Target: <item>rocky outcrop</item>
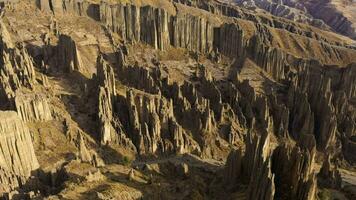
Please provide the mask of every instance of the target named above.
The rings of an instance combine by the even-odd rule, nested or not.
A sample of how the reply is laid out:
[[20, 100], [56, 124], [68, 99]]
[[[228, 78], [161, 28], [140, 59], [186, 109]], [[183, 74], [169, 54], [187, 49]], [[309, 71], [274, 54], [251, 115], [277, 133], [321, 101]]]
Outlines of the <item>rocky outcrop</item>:
[[[215, 48], [224, 55], [232, 57], [241, 57], [245, 56], [246, 47], [247, 45], [243, 35], [244, 33], [242, 29], [238, 26], [234, 24], [225, 24], [215, 29], [214, 30], [214, 48]], [[231, 38], [228, 40], [224, 38], [226, 38]]]
[[356, 32], [354, 24], [352, 22], [353, 19], [349, 17], [349, 18], [341, 11], [334, 5], [329, 1], [322, 1], [308, 0], [310, 1], [303, 2], [305, 7], [311, 15], [315, 18], [323, 20], [326, 24], [327, 24], [335, 31], [339, 33], [343, 34], [352, 38], [356, 38]]
[[100, 86], [99, 97], [99, 118], [101, 122], [102, 131], [101, 132], [102, 142], [107, 142], [111, 141], [112, 135], [116, 135], [114, 130], [119, 130], [127, 136], [133, 143], [140, 154], [176, 153], [181, 154], [192, 152], [199, 154], [201, 151], [199, 144], [193, 138], [180, 124], [174, 115], [173, 106], [173, 101], [165, 98], [161, 93], [160, 89], [162, 86], [157, 78], [160, 76], [158, 71], [151, 73], [148, 69], [137, 66], [124, 66], [119, 70], [124, 82], [133, 87], [149, 93], [143, 94], [136, 93], [132, 90], [128, 90], [125, 96], [116, 95], [114, 77], [114, 73], [109, 65], [101, 59], [98, 63], [105, 63], [98, 66], [98, 77]]
[[[176, 120], [173, 113], [173, 106], [172, 101], [168, 101], [162, 96], [152, 95], [148, 94], [144, 95], [134, 93], [132, 90], [127, 91], [126, 96], [117, 96], [115, 86], [115, 77], [111, 67], [101, 58], [98, 59], [98, 79], [101, 86], [99, 92], [99, 116], [100, 122], [102, 143], [112, 142], [114, 137], [119, 132], [126, 135], [133, 143], [140, 154], [150, 154], [170, 152], [175, 153], [200, 152], [200, 147], [186, 131], [182, 127]], [[121, 71], [124, 77], [131, 77], [125, 81], [133, 86], [155, 94], [160, 94], [160, 89], [155, 85], [156, 81], [146, 69], [136, 66], [126, 66]]]
[[[210, 159], [222, 161], [232, 148], [236, 149], [229, 155], [224, 175], [225, 183], [233, 192], [241, 188], [247, 199], [314, 199], [316, 190], [316, 181], [313, 166], [316, 149], [338, 155], [342, 147], [345, 158], [350, 161], [356, 159], [352, 153], [356, 147], [355, 132], [355, 122], [356, 72], [353, 64], [344, 67], [327, 65], [323, 63], [347, 63], [352, 61], [355, 52], [342, 37], [285, 19], [271, 16], [266, 13], [257, 14], [219, 1], [187, 0], [120, 3], [79, 0], [39, 0], [39, 6], [44, 11], [54, 14], [48, 28], [49, 14], [37, 11], [33, 16], [48, 24], [41, 26], [42, 35], [24, 23], [12, 23], [14, 16], [24, 17], [18, 12], [11, 12], [8, 19], [15, 34], [30, 33], [36, 35], [30, 40], [26, 40], [33, 52], [40, 75], [36, 77], [42, 85], [36, 84], [32, 62], [23, 47], [12, 44], [6, 31], [2, 31], [3, 65], [0, 65], [0, 100], [7, 99], [8, 105], [1, 103], [0, 107], [15, 109], [24, 122], [28, 122], [34, 130], [49, 125], [53, 110], [55, 131], [49, 131], [50, 136], [63, 132], [76, 154], [76, 164], [90, 168], [100, 167], [104, 165], [95, 149], [100, 149], [100, 155], [106, 158], [107, 152], [111, 154], [107, 163], [111, 173], [117, 173], [110, 167], [117, 168], [109, 162], [116, 154], [108, 151], [120, 151], [137, 153], [141, 163], [147, 157], [163, 157], [169, 154], [195, 154], [207, 160], [195, 159], [194, 165], [200, 165], [203, 173], [210, 177], [216, 173], [207, 168], [214, 168]], [[288, 9], [292, 5], [279, 6], [279, 2], [266, 0], [266, 9], [277, 15], [296, 20], [313, 20], [311, 16], [304, 16], [306, 10], [302, 7]], [[191, 183], [190, 175], [195, 175], [197, 168], [182, 164], [169, 173], [177, 173], [184, 183]], [[69, 31], [66, 22], [73, 20], [70, 27], [78, 21], [83, 22], [80, 33], [72, 36], [61, 34], [57, 24], [65, 32]], [[85, 50], [76, 40], [81, 35], [97, 39], [93, 49]], [[99, 53], [97, 61], [97, 73], [90, 79], [82, 77], [92, 65], [90, 57]], [[21, 185], [12, 171], [0, 168], [0, 174], [15, 185]], [[146, 176], [136, 169], [130, 173], [131, 181], [145, 182]], [[61, 183], [60, 170], [53, 170], [50, 176], [54, 185]], [[338, 176], [326, 163], [320, 176]], [[47, 135], [40, 136], [39, 152], [46, 150]], [[117, 177], [108, 173], [104, 180], [89, 176], [88, 181], [101, 182]], [[157, 187], [153, 179], [149, 178], [147, 187]], [[75, 159], [75, 155], [63, 154], [66, 159]], [[77, 16], [89, 16], [97, 21]], [[296, 9], [303, 11], [295, 16]], [[45, 91], [49, 92], [45, 95], [39, 95]], [[127, 164], [124, 156], [122, 164]], [[202, 191], [211, 191], [204, 187]]]
[[293, 199], [301, 199], [310, 200], [315, 199], [317, 182], [314, 169], [315, 143], [314, 146], [311, 150], [301, 144], [301, 147], [297, 146], [292, 147], [287, 145], [280, 146], [275, 149], [272, 155], [272, 172], [275, 176], [276, 191], [275, 195], [282, 198]]
[[[141, 31], [140, 16], [140, 8], [136, 6], [127, 4], [127, 5], [118, 4], [112, 5], [105, 3], [100, 4], [100, 21], [104, 23], [110, 30], [117, 33], [127, 41], [132, 42], [139, 42], [141, 38], [141, 34], [140, 29]], [[150, 38], [152, 42], [157, 42], [156, 38]], [[151, 30], [152, 34], [157, 34], [155, 30]], [[148, 34], [150, 30], [147, 30]]]
[[19, 44], [20, 45], [15, 45], [11, 40], [9, 33], [6, 27], [2, 21], [0, 23], [0, 32], [1, 36], [0, 45], [0, 49], [2, 57], [0, 59], [0, 100], [5, 103], [0, 106], [9, 108], [13, 108], [14, 104], [13, 100], [15, 96], [15, 92], [20, 88], [25, 87], [32, 88], [35, 82], [35, 73], [32, 58], [28, 54], [24, 46]]
[[225, 184], [231, 187], [231, 186], [235, 186], [238, 183], [242, 181], [241, 176], [242, 178], [242, 161], [243, 155], [241, 150], [239, 149], [235, 150], [232, 150], [229, 154], [225, 165], [224, 174], [225, 180]]
[[108, 28], [114, 32], [118, 33], [127, 41], [133, 42], [137, 42], [141, 41], [151, 45], [157, 49], [164, 50], [168, 48], [170, 43], [169, 40], [169, 32], [168, 28], [170, 15], [164, 10], [151, 7], [150, 6], [140, 7], [133, 5], [129, 5], [117, 4], [113, 6], [106, 3], [100, 3], [100, 20], [105, 23]]
[[275, 189], [274, 176], [271, 172], [270, 148], [269, 146], [270, 138], [269, 140], [270, 135], [265, 131], [259, 138], [258, 136], [252, 137], [250, 133], [246, 141], [246, 150], [243, 163], [244, 175], [247, 181], [249, 179], [248, 190], [248, 199], [272, 200], [274, 197]]
[[273, 15], [286, 18], [295, 21], [312, 25], [325, 30], [332, 29], [337, 32], [353, 38], [356, 36], [355, 28], [351, 18], [346, 15], [334, 5], [332, 1], [319, 1], [311, 0], [299, 2], [300, 1], [286, 0], [255, 0], [251, 1], [243, 0], [238, 0], [237, 3], [239, 5], [252, 10], [258, 8], [265, 10]]
[[171, 45], [175, 47], [181, 47], [192, 51], [208, 53], [213, 49], [213, 28], [205, 18], [185, 14], [173, 16], [163, 9], [154, 8], [150, 6], [138, 7], [134, 5], [124, 5], [122, 4], [110, 5], [106, 3], [100, 3], [100, 10], [101, 20], [112, 31], [120, 34], [126, 41], [135, 42], [143, 42], [152, 45], [155, 49], [165, 50]]
[[[260, 20], [253, 16], [243, 13], [236, 13], [237, 8], [225, 6], [203, 6], [208, 4], [199, 1], [195, 6], [206, 9], [211, 12], [248, 19], [252, 21], [261, 22], [256, 25], [256, 30], [247, 42], [244, 38], [244, 28], [235, 23], [223, 24], [219, 27], [203, 17], [197, 17], [182, 13], [172, 16], [160, 9], [147, 6], [143, 7], [137, 7], [133, 5], [109, 4], [101, 3], [101, 19], [108, 28], [122, 36], [126, 41], [147, 43], [158, 49], [165, 49], [167, 44], [199, 52], [208, 52], [215, 51], [231, 57], [247, 57], [252, 60], [275, 80], [282, 82], [289, 88], [288, 99], [275, 96], [264, 100], [258, 100], [266, 112], [257, 113], [267, 126], [269, 130], [276, 130], [279, 135], [286, 138], [290, 136], [297, 141], [306, 134], [314, 135], [317, 142], [318, 149], [332, 149], [336, 147], [336, 137], [340, 129], [345, 129], [340, 116], [339, 106], [332, 104], [342, 97], [334, 93], [338, 90], [344, 90], [339, 86], [345, 83], [345, 94], [353, 95], [354, 87], [345, 80], [351, 80], [353, 71], [348, 67], [337, 72], [330, 68], [322, 76], [317, 77], [326, 66], [316, 61], [299, 59], [279, 48], [270, 47], [273, 42], [273, 32], [270, 27], [281, 28], [305, 37], [320, 40], [325, 56], [337, 60], [342, 60], [344, 55], [340, 49], [341, 44], [331, 42], [316, 33], [307, 32], [298, 26], [292, 29], [283, 22], [273, 18], [271, 22], [267, 19]], [[126, 65], [119, 77], [134, 77], [131, 79], [123, 78], [130, 86], [152, 94], [160, 95], [173, 100], [175, 119], [183, 128], [191, 131], [193, 138], [198, 139], [200, 131], [213, 132], [224, 113], [230, 112], [230, 108], [242, 127], [251, 124], [252, 119], [256, 113], [251, 112], [254, 106], [247, 100], [241, 102], [243, 110], [229, 102], [223, 106], [218, 104], [225, 103], [224, 97], [218, 98], [221, 88], [216, 88], [216, 83], [200, 80], [202, 84], [197, 87], [187, 82], [180, 86], [163, 83], [159, 70]], [[236, 142], [234, 138], [242, 137], [235, 133], [223, 133], [224, 137], [231, 143]], [[273, 108], [283, 111], [283, 117], [278, 116], [277, 112], [267, 112], [273, 103]], [[191, 127], [188, 116], [195, 116], [196, 126]], [[159, 30], [166, 30], [168, 26], [169, 31], [164, 34]], [[195, 109], [196, 102], [203, 109]], [[328, 83], [329, 79], [340, 80]], [[321, 97], [319, 103], [316, 97]], [[198, 28], [190, 29], [193, 25]], [[193, 38], [195, 42], [188, 42]], [[188, 4], [189, 3], [180, 1], [180, 3]], [[156, 27], [152, 31], [151, 27]], [[317, 84], [312, 84], [312, 80]], [[228, 128], [234, 126], [230, 124]]]
[[270, 160], [265, 161], [267, 162], [262, 163], [262, 164], [258, 169], [258, 171], [254, 172], [253, 177], [252, 175], [251, 181], [248, 188], [248, 199], [270, 200], [274, 199], [275, 193], [275, 189], [274, 176], [271, 172], [271, 165]]
[[80, 134], [78, 134], [79, 148], [78, 146], [79, 152], [79, 159], [83, 162], [89, 163], [91, 164], [95, 167], [101, 167], [105, 166], [105, 164], [104, 162], [94, 150], [90, 149], [88, 149], [85, 141], [82, 135]]
[[130, 149], [136, 150], [131, 141], [126, 137], [122, 130], [122, 126], [120, 122], [113, 113], [115, 112], [116, 90], [115, 75], [112, 67], [104, 60], [102, 56], [99, 56], [97, 60], [97, 66], [98, 92], [98, 116], [99, 122], [98, 126], [100, 135], [99, 136], [102, 144], [115, 143], [120, 144]]
[[59, 38], [58, 44], [56, 48], [56, 60], [57, 68], [58, 70], [62, 70], [65, 72], [71, 72], [75, 71], [85, 73], [85, 69], [83, 66], [80, 54], [77, 48], [77, 46], [75, 42], [70, 36], [61, 34]]
[[318, 181], [319, 185], [324, 186], [322, 187], [334, 188], [336, 189], [341, 188], [342, 179], [341, 176], [336, 164], [332, 169], [331, 162], [329, 154], [325, 159], [321, 168], [318, 174]]
[[17, 94], [15, 98], [15, 104], [17, 112], [24, 122], [45, 121], [47, 121], [52, 120], [52, 116], [50, 107], [47, 99], [44, 95], [36, 94], [35, 95], [29, 94]]
[[126, 93], [126, 98], [121, 106], [122, 108], [127, 110], [126, 114], [121, 116], [122, 122], [126, 125], [125, 129], [134, 143], [141, 155], [142, 154], [151, 154], [158, 153], [173, 152], [181, 154], [191, 152], [199, 153], [201, 151], [199, 146], [193, 139], [177, 122], [173, 113], [173, 106], [172, 101], [168, 101], [163, 97], [159, 98], [152, 96], [142, 96], [135, 93], [131, 90]]
[[16, 112], [10, 111], [0, 111], [0, 156], [0, 194], [11, 191], [25, 184], [27, 179], [31, 176], [33, 171], [39, 168], [39, 165], [35, 154], [31, 136], [28, 127], [24, 123], [19, 117]]
[[[212, 1], [190, 0], [175, 0], [175, 2], [197, 8], [207, 11], [216, 15], [220, 15], [227, 16], [231, 18], [236, 18], [250, 21], [256, 24], [285, 30], [291, 33], [318, 40], [328, 42], [328, 40], [321, 34], [315, 32], [308, 28], [304, 27], [298, 22], [302, 21], [305, 23], [321, 28], [329, 30], [330, 29], [323, 21], [311, 16], [307, 11], [306, 6], [299, 2], [288, 0], [278, 1], [280, 0], [255, 0], [249, 1], [241, 0], [237, 0], [238, 6], [233, 4], [219, 1]], [[240, 8], [241, 5], [246, 8], [254, 10], [257, 7], [255, 2], [262, 2], [267, 5], [268, 10], [272, 10], [270, 11], [280, 13], [280, 14], [289, 18], [296, 18], [296, 23], [290, 20], [286, 20], [278, 17], [270, 17], [262, 15], [259, 15], [254, 12], [246, 12], [246, 10]], [[338, 46], [342, 45], [336, 42], [335, 46], [336, 45]], [[298, 12], [298, 15], [293, 13]], [[286, 7], [288, 5], [289, 9]], [[293, 9], [296, 8], [297, 10]]]
[[247, 135], [246, 142], [246, 149], [243, 157], [240, 150], [236, 150], [231, 152], [228, 157], [225, 168], [225, 175], [224, 173], [225, 184], [230, 187], [235, 187], [239, 184], [248, 184], [247, 198], [250, 199], [271, 200], [274, 199], [275, 187], [274, 176], [271, 172], [271, 165], [270, 154], [271, 150], [269, 144], [269, 140], [270, 135], [266, 132], [260, 135], [251, 132]]
[[131, 66], [129, 65], [124, 68], [119, 75], [120, 78], [128, 85], [152, 94], [157, 94], [160, 92], [159, 81], [158, 76], [159, 78], [159, 71], [157, 71], [151, 72], [150, 70], [143, 67], [137, 66]]
[[[217, 133], [217, 119], [225, 118], [231, 120], [234, 115], [227, 114], [231, 110], [226, 103], [224, 108], [221, 104], [221, 93], [209, 73], [201, 66], [196, 78], [202, 82], [196, 86], [186, 81], [181, 85], [169, 83], [169, 77], [164, 76], [159, 66], [155, 69], [151, 69], [134, 65], [124, 65], [120, 70], [118, 75], [123, 83], [131, 87], [144, 91], [144, 94], [137, 93], [133, 90], [119, 99], [118, 109], [121, 123], [125, 126], [125, 132], [130, 133], [135, 132], [130, 137], [136, 146], [151, 146], [144, 152], [174, 152], [181, 153], [192, 152], [199, 153], [202, 146], [206, 146], [210, 149], [209, 145], [202, 142], [204, 137], [209, 137], [213, 140], [220, 137]], [[142, 144], [137, 135], [140, 137], [147, 135], [143, 130], [151, 127], [155, 127], [161, 131], [149, 130], [150, 135], [150, 139], [142, 139], [149, 144]], [[226, 139], [230, 138], [231, 143], [236, 142], [237, 138], [242, 136], [234, 130], [228, 133], [224, 132]], [[137, 117], [135, 115], [142, 116], [152, 115], [147, 124], [147, 118]], [[152, 138], [154, 137], [159, 138], [154, 140], [156, 140], [152, 146]], [[233, 126], [231, 123], [226, 126]], [[127, 112], [127, 114], [122, 114], [122, 112]], [[163, 138], [165, 142], [160, 141]], [[144, 105], [148, 105], [147, 109]]]
[[88, 16], [98, 21], [100, 16], [99, 11], [100, 11], [99, 6], [88, 1], [78, 0], [36, 0], [36, 3], [38, 7], [39, 8], [43, 11], [52, 13], [56, 15], [69, 14], [76, 14], [80, 16]]
[[273, 150], [269, 141], [269, 134], [266, 132], [259, 135], [248, 134], [246, 140], [246, 149], [243, 157], [240, 150], [232, 151], [228, 158], [225, 169], [225, 184], [234, 187], [238, 184], [248, 184], [248, 199], [272, 199], [276, 198], [299, 199], [314, 199], [316, 194], [316, 177], [313, 168], [315, 149], [315, 142], [311, 144], [299, 144], [298, 146], [282, 145]]
[[213, 49], [213, 41], [214, 37], [213, 30], [213, 25], [206, 19], [202, 17], [193, 16], [189, 14], [185, 14], [183, 15], [178, 15], [172, 18], [171, 27], [173, 27], [170, 38], [172, 38], [171, 42], [172, 46], [177, 47], [185, 48], [192, 51], [204, 53], [210, 53]]
[[270, 0], [255, 0], [251, 1], [243, 0], [239, 0], [235, 2], [239, 5], [252, 10], [259, 8], [265, 10], [273, 15], [280, 17], [282, 17], [288, 19], [298, 22], [312, 25], [319, 28], [326, 30], [330, 29], [329, 28], [324, 22], [318, 19], [313, 18], [307, 11], [307, 10], [301, 3], [294, 1], [288, 0], [284, 1]]
[[165, 50], [169, 47], [170, 44], [169, 25], [170, 16], [166, 10], [162, 9], [154, 9], [150, 6], [146, 6], [140, 9], [140, 36], [141, 40], [151, 45], [156, 49]]
[[99, 103], [98, 107], [99, 121], [99, 125], [101, 141], [104, 144], [108, 142], [113, 140], [115, 137], [115, 131], [111, 124], [112, 118], [112, 109], [111, 98], [110, 94], [106, 88], [100, 87], [99, 92], [99, 97], [98, 101]]

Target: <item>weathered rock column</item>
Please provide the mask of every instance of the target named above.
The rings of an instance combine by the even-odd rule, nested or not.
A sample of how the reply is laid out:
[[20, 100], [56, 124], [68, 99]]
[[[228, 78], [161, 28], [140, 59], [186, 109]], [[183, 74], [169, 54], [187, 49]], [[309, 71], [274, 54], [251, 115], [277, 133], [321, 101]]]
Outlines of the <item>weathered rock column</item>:
[[10, 111], [0, 111], [0, 192], [8, 192], [20, 186], [25, 183], [30, 176], [33, 171], [39, 168], [39, 164], [36, 157], [34, 150], [30, 133], [28, 128], [20, 118], [16, 112]]

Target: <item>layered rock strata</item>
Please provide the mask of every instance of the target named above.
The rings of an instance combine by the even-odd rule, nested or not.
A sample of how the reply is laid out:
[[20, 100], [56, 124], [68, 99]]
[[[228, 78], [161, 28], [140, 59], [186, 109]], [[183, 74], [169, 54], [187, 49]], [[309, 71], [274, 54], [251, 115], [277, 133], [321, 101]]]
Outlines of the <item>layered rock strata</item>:
[[280, 2], [272, 0], [261, 0], [249, 1], [243, 0], [239, 0], [235, 2], [239, 5], [252, 10], [258, 8], [265, 10], [273, 15], [280, 17], [282, 17], [290, 20], [307, 24], [323, 29], [327, 30], [330, 28], [323, 21], [316, 18], [315, 18], [308, 13], [307, 10], [303, 4], [298, 2], [288, 0], [286, 1], [280, 1]]
[[[335, 31], [344, 35], [354, 38], [356, 33], [352, 18], [348, 15], [339, 10], [333, 1], [317, 1], [313, 0], [303, 1], [302, 2], [298, 1], [286, 0], [281, 1], [275, 0], [257, 0], [249, 1], [243, 0], [239, 0], [235, 2], [244, 7], [252, 10], [253, 9], [259, 8], [267, 11], [273, 15], [286, 18], [291, 20], [309, 24], [315, 26], [319, 28], [328, 29], [329, 26]], [[354, 2], [349, 2], [347, 3], [351, 4]]]

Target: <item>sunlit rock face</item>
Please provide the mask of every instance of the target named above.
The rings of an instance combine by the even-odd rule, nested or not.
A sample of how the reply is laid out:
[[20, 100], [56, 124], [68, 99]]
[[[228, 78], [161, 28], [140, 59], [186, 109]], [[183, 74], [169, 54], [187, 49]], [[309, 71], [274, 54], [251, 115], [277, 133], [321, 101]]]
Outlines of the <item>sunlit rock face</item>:
[[289, 0], [255, 0], [251, 1], [247, 0], [237, 0], [236, 2], [237, 4], [249, 9], [255, 9], [257, 8], [262, 9], [276, 16], [286, 18], [295, 21], [303, 23], [309, 24], [316, 27], [327, 30], [332, 30], [339, 33], [354, 39], [356, 38], [356, 34], [355, 15], [355, 1], [337, 1], [339, 0], [323, 1], [309, 0], [305, 1]]
[[0, 111], [0, 137], [1, 139], [0, 144], [1, 148], [0, 159], [1, 166], [0, 171], [0, 185], [1, 193], [9, 192], [14, 189], [26, 183], [26, 181], [31, 175], [33, 171], [39, 168], [39, 164], [36, 157], [34, 149], [30, 132], [26, 125], [17, 114], [16, 112], [10, 111]]
[[356, 49], [354, 39], [353, 2], [339, 1], [255, 0], [250, 1], [184, 0], [129, 1], [95, 0], [19, 0], [15, 1], [1, 1], [0, 30], [0, 198], [11, 199], [244, 199], [256, 200], [289, 199], [309, 200], [327, 198], [329, 194], [348, 197], [352, 195], [353, 170], [355, 163], [356, 135]]

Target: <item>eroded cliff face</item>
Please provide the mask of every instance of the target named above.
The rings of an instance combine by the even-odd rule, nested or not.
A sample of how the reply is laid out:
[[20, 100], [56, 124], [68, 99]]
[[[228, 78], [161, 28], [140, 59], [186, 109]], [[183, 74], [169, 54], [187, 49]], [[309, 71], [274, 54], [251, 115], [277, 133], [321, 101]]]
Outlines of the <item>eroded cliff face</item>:
[[354, 16], [353, 12], [355, 11], [353, 7], [356, 3], [352, 1], [334, 1], [326, 0], [318, 1], [312, 0], [304, 1], [282, 0], [283, 1], [273, 0], [261, 0], [253, 1], [237, 0], [236, 2], [237, 4], [249, 9], [254, 9], [259, 8], [265, 10], [273, 15], [289, 19], [291, 20], [309, 24], [326, 30], [331, 29], [339, 33], [352, 38], [356, 37]]
[[0, 172], [0, 190], [2, 194], [11, 192], [13, 190], [25, 184], [28, 178], [39, 168], [39, 164], [37, 160], [32, 142], [32, 138], [29, 130], [25, 123], [19, 117], [16, 112], [12, 111], [0, 111], [0, 126], [1, 148], [0, 161], [1, 165]]
[[1, 62], [1, 88], [0, 95], [3, 102], [1, 106], [5, 108], [7, 107], [10, 108], [14, 106], [14, 99], [16, 95], [16, 91], [23, 87], [27, 87], [32, 88], [35, 81], [35, 74], [34, 67], [32, 62], [32, 58], [28, 55], [26, 50], [24, 46], [20, 44], [16, 46], [12, 41], [9, 33], [6, 27], [2, 21], [1, 23], [1, 52], [2, 57]]
[[[287, 1], [258, 1], [255, 5], [238, 2], [247, 7], [258, 6], [279, 17], [256, 11], [257, 13], [232, 5], [215, 1], [188, 1], [128, 2], [61, 0], [40, 0], [35, 3], [26, 0], [9, 4], [1, 23], [1, 50], [3, 54], [0, 69], [0, 110], [11, 110], [19, 134], [31, 132], [32, 136], [26, 139], [25, 149], [32, 152], [29, 161], [7, 163], [12, 169], [4, 169], [4, 183], [10, 180], [12, 186], [3, 190], [7, 192], [17, 190], [21, 193], [21, 184], [9, 177], [19, 176], [24, 183], [30, 172], [40, 167], [43, 172], [37, 175], [39, 185], [31, 195], [41, 198], [47, 195], [56, 195], [70, 199], [84, 199], [93, 195], [99, 199], [122, 198], [125, 192], [132, 194], [126, 198], [174, 199], [178, 194], [187, 199], [230, 198], [240, 194], [249, 199], [316, 199], [321, 189], [340, 189], [340, 172], [331, 166], [341, 161], [343, 168], [352, 167], [356, 161], [352, 152], [355, 148], [356, 118], [355, 106], [356, 90], [356, 52], [351, 40], [330, 32], [334, 28], [326, 25], [307, 14], [309, 8]], [[10, 148], [9, 155], [25, 154]], [[318, 175], [316, 168], [324, 163]], [[32, 16], [34, 21], [23, 22]], [[25, 168], [25, 172], [19, 171], [14, 168]], [[25, 9], [33, 9], [33, 13], [28, 13]], [[33, 152], [38, 153], [38, 163]], [[21, 141], [28, 136], [20, 136]], [[331, 159], [320, 154], [330, 155]]]

